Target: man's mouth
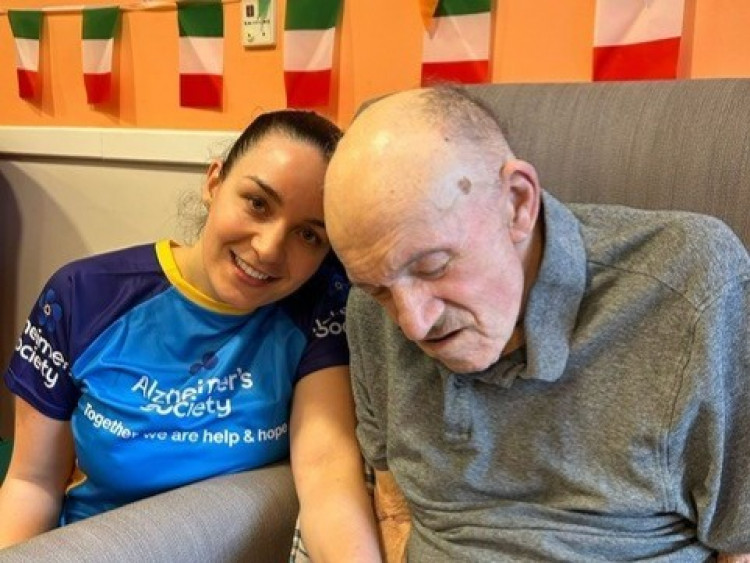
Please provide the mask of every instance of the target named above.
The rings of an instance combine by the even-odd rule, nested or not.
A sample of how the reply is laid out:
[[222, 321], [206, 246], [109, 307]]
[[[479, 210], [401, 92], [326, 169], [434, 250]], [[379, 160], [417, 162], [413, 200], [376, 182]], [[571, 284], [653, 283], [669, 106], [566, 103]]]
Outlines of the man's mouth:
[[451, 339], [459, 333], [462, 329], [458, 329], [447, 332], [444, 332], [440, 334], [436, 335], [431, 335], [423, 340], [428, 344], [440, 344], [446, 342]]

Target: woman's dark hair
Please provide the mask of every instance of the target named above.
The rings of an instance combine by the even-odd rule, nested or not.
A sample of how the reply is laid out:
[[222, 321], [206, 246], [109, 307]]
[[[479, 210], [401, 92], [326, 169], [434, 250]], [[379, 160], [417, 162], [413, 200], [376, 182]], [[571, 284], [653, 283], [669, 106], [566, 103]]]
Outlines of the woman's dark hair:
[[219, 176], [224, 179], [233, 167], [235, 162], [249, 149], [269, 134], [274, 133], [284, 134], [291, 139], [309, 143], [319, 149], [327, 161], [330, 159], [343, 132], [334, 123], [312, 111], [290, 110], [280, 110], [261, 114], [250, 123], [233, 145], [226, 156]]
[[[320, 150], [326, 161], [330, 159], [343, 133], [337, 126], [325, 118], [311, 111], [289, 110], [281, 110], [261, 114], [252, 121], [233, 144], [224, 158], [224, 162], [219, 172], [220, 178], [224, 180], [238, 160], [253, 146], [269, 134], [280, 133], [291, 139], [309, 143]], [[179, 238], [190, 244], [196, 241], [206, 222], [207, 212], [198, 192], [192, 189], [180, 195], [177, 209]]]

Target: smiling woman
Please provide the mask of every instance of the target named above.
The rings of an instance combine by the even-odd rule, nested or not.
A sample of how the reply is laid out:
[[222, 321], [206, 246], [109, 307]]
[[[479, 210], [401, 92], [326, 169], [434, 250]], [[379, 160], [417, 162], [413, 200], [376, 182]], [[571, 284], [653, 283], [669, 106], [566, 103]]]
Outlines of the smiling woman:
[[[157, 493], [213, 476], [260, 467], [291, 455], [307, 542], [319, 549], [342, 549], [307, 524], [311, 505], [316, 507], [318, 522], [328, 514], [347, 514], [351, 543], [378, 551], [356, 443], [345, 336], [341, 330], [321, 332], [320, 326], [342, 326], [348, 285], [342, 268], [330, 249], [323, 221], [323, 177], [341, 132], [336, 126], [314, 113], [288, 110], [263, 114], [247, 127], [223, 160], [210, 163], [200, 196], [207, 212], [196, 242], [186, 245], [167, 240], [93, 256], [66, 265], [50, 278], [30, 316], [4, 380], [17, 398], [16, 447], [0, 495], [0, 548], [61, 525], [68, 524]], [[53, 362], [60, 374], [52, 380], [46, 373]], [[321, 442], [320, 435], [337, 439]]]
[[322, 186], [327, 160], [317, 147], [291, 138], [281, 132], [270, 132], [242, 155], [226, 164], [217, 161], [211, 164], [202, 194], [204, 204], [210, 211], [198, 245], [175, 248], [175, 258], [181, 271], [198, 289], [211, 298], [232, 305], [241, 310], [251, 311], [259, 306], [275, 301], [297, 289], [318, 267], [329, 249], [323, 225], [322, 200]]

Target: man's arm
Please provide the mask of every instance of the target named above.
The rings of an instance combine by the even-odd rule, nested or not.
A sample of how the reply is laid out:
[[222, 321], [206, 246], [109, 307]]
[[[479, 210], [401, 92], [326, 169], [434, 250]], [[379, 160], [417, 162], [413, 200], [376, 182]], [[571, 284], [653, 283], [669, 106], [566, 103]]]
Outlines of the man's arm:
[[382, 549], [387, 563], [400, 563], [405, 560], [406, 544], [409, 537], [411, 526], [411, 515], [406, 501], [391, 472], [387, 471], [375, 471], [375, 511], [379, 529]]
[[689, 360], [684, 369], [678, 402], [681, 414], [677, 444], [668, 457], [674, 460], [676, 482], [674, 490], [679, 491], [682, 483], [691, 483], [688, 496], [684, 501], [687, 506], [692, 502], [697, 510], [696, 526], [697, 537], [706, 546], [715, 550], [723, 562], [749, 562], [750, 489], [748, 485], [746, 460], [750, 452], [746, 437], [750, 431], [749, 403], [750, 396], [750, 266], [744, 247], [737, 250], [731, 247], [732, 238], [728, 236], [727, 245], [722, 251], [730, 263], [722, 265], [729, 280], [706, 299], [693, 326]]
[[750, 563], [750, 554], [719, 554], [718, 559], [718, 563]]

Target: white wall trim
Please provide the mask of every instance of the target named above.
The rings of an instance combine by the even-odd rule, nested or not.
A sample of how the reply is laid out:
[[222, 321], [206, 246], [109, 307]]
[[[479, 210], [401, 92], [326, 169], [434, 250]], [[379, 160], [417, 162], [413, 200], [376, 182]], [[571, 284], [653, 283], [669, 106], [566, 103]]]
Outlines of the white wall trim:
[[69, 127], [0, 126], [0, 157], [5, 155], [112, 160], [206, 165], [212, 158], [222, 156], [241, 132], [156, 129]]

